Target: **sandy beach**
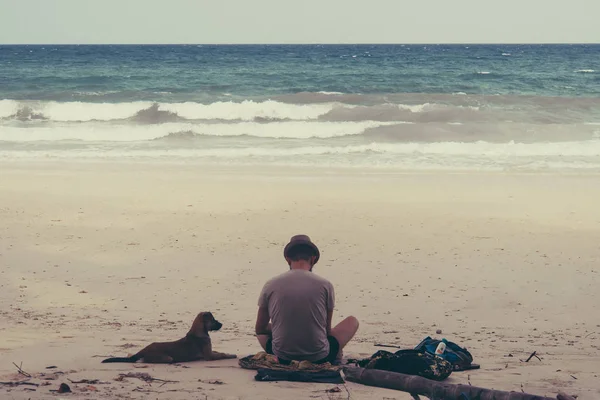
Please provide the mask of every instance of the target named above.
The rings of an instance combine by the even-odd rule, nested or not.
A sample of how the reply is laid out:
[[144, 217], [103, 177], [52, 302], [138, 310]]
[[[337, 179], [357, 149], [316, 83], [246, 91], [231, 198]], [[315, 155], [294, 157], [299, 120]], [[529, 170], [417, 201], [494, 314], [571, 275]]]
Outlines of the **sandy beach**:
[[[179, 339], [186, 333], [198, 311], [211, 311], [225, 326], [211, 335], [216, 350], [244, 356], [260, 351], [253, 334], [258, 295], [264, 282], [287, 268], [282, 256], [283, 245], [293, 234], [306, 233], [321, 247], [322, 257], [314, 272], [334, 282], [337, 304], [333, 322], [352, 314], [362, 322], [357, 336], [345, 351], [346, 358], [366, 357], [378, 350], [377, 342], [411, 349], [427, 336], [443, 337], [469, 348], [481, 370], [453, 373], [447, 382], [555, 396], [559, 389], [579, 396], [579, 400], [600, 398], [600, 295], [600, 176], [596, 174], [536, 173], [405, 173], [388, 170], [329, 170], [132, 163], [16, 162], [0, 163], [0, 382], [20, 379], [13, 362], [35, 377], [30, 382], [43, 383], [41, 372], [53, 378], [48, 386], [0, 386], [1, 399], [79, 398], [84, 399], [348, 399], [410, 399], [409, 394], [347, 383], [340, 393], [326, 393], [335, 385], [254, 382], [254, 372], [239, 368], [236, 360], [169, 365], [100, 364], [102, 356], [125, 356], [154, 341]], [[149, 384], [134, 378], [115, 381], [120, 373], [147, 372], [156, 378], [178, 382]], [[50, 394], [63, 381], [75, 392], [68, 395]], [[101, 380], [93, 385], [72, 383], [68, 380]], [[535, 350], [540, 358], [523, 362]]]

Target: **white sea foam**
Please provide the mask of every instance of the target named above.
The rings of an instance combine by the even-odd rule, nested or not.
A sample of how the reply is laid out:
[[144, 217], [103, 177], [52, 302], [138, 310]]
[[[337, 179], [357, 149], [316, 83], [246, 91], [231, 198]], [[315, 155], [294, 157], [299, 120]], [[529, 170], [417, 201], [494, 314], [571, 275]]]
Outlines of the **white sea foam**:
[[123, 125], [87, 124], [79, 126], [75, 125], [23, 127], [5, 126], [0, 129], [0, 141], [21, 142], [69, 140], [122, 142], [145, 141], [161, 138], [177, 132], [192, 132], [197, 135], [214, 136], [249, 136], [265, 138], [292, 138], [296, 139], [319, 138], [328, 138], [362, 134], [366, 129], [395, 124], [394, 122], [377, 122], [373, 121], [351, 122], [327, 122], [287, 121], [264, 124], [252, 122], [217, 124], [168, 123], [156, 125]]
[[414, 113], [418, 113], [423, 112], [429, 108], [431, 108], [433, 105], [429, 103], [425, 103], [423, 104], [413, 105], [399, 104], [397, 105], [400, 110], [405, 110], [410, 111]]
[[97, 120], [102, 121], [125, 119], [133, 116], [138, 112], [152, 106], [151, 102], [106, 103], [64, 102], [45, 102], [31, 105], [32, 110], [42, 113], [46, 118], [55, 121], [66, 122], [89, 121]]
[[468, 109], [474, 111], [479, 111], [480, 108], [476, 106], [450, 106], [443, 104], [427, 103], [422, 104], [413, 105], [399, 104], [397, 105], [400, 110], [405, 110], [410, 111], [414, 113], [419, 113], [428, 112], [436, 110], [443, 110], [451, 108], [458, 109]]
[[[207, 104], [190, 102], [180, 103], [159, 103], [156, 111], [165, 111], [173, 113], [182, 118], [196, 120], [241, 120], [250, 121], [257, 118], [270, 119], [313, 120], [330, 111], [335, 107], [334, 103], [301, 105], [291, 104], [268, 100], [261, 102], [248, 101], [238, 102], [218, 102]], [[155, 103], [149, 102], [101, 103], [69, 102], [25, 102], [21, 103], [11, 100], [0, 100], [0, 118], [5, 118], [16, 114], [20, 107], [26, 107], [52, 121], [67, 122], [105, 121], [125, 119], [133, 117], [141, 111], [149, 109]]]
[[477, 74], [483, 75], [487, 75], [491, 74], [491, 72], [487, 71], [478, 71]]
[[259, 146], [237, 147], [207, 147], [203, 146], [191, 147], [123, 147], [112, 144], [84, 146], [77, 150], [36, 148], [28, 151], [21, 150], [7, 151], [0, 148], [0, 159], [26, 158], [31, 159], [47, 158], [84, 159], [120, 159], [139, 160], [148, 159], [177, 161], [238, 163], [247, 164], [326, 165], [331, 165], [351, 167], [395, 167], [413, 169], [447, 169], [451, 170], [470, 169], [484, 170], [521, 169], [537, 170], [542, 169], [575, 169], [600, 170], [600, 141], [584, 141], [580, 142], [523, 144], [519, 143], [492, 143], [486, 142], [468, 143], [454, 142], [422, 143], [373, 143], [361, 145], [326, 145], [283, 147]]
[[592, 69], [580, 69], [582, 70], [577, 70], [574, 72], [579, 73], [593, 73], [596, 71]]
[[533, 157], [546, 156], [575, 157], [579, 156], [588, 157], [600, 157], [600, 141], [593, 140], [589, 141], [559, 142], [517, 143], [513, 141], [507, 143], [473, 142], [449, 142], [389, 144], [381, 143], [373, 144], [373, 151], [380, 151], [401, 154], [415, 153], [433, 155], [474, 156], [505, 157]]
[[0, 119], [3, 118], [7, 118], [17, 113], [19, 109], [19, 102], [12, 100], [0, 100]]
[[101, 92], [95, 91], [75, 91], [74, 94], [86, 96], [100, 96], [112, 94], [119, 93], [118, 91], [99, 91]]
[[524, 143], [456, 142], [415, 143], [373, 143], [361, 145], [333, 146], [306, 146], [287, 148], [280, 148], [262, 147], [194, 149], [195, 154], [209, 154], [213, 156], [234, 156], [238, 157], [253, 156], [274, 156], [343, 154], [364, 153], [372, 153], [396, 155], [425, 155], [499, 158], [516, 157], [600, 157], [600, 141], [581, 141], [579, 142], [547, 143]]
[[275, 119], [308, 120], [315, 119], [333, 109], [334, 104], [321, 104], [299, 105], [285, 103], [269, 100], [264, 102], [244, 101], [240, 103], [230, 102], [217, 102], [206, 105], [197, 103], [162, 104], [159, 109], [174, 112], [183, 118], [192, 119], [207, 119], [242, 120], [249, 121], [256, 118]]

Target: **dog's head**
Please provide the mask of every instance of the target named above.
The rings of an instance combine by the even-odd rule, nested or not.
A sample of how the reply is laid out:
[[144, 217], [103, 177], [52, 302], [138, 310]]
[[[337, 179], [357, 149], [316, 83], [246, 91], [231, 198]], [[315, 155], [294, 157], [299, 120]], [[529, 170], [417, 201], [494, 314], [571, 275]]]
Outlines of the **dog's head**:
[[190, 330], [190, 333], [194, 333], [196, 335], [206, 334], [210, 331], [217, 331], [222, 328], [222, 323], [216, 320], [211, 312], [202, 312], [197, 315], [194, 321]]

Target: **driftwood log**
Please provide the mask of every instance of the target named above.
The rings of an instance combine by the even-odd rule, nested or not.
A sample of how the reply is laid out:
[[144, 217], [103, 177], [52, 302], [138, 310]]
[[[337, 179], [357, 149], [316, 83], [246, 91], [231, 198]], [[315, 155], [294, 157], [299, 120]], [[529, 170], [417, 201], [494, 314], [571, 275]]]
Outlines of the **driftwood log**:
[[557, 395], [557, 400], [576, 400], [575, 398], [563, 392], [559, 392], [558, 397]]
[[518, 392], [509, 392], [486, 389], [468, 385], [452, 384], [430, 380], [417, 376], [396, 373], [382, 370], [358, 368], [359, 367], [345, 367], [343, 370], [346, 380], [370, 386], [399, 390], [409, 393], [414, 397], [421, 395], [433, 400], [460, 400], [463, 393], [468, 399], [487, 400], [557, 400], [554, 398], [540, 396]]

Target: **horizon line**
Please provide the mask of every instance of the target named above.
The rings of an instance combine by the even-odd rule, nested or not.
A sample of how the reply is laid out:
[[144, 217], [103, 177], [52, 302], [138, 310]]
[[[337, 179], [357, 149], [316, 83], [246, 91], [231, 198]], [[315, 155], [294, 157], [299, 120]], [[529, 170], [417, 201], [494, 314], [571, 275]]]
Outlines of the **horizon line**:
[[443, 45], [599, 45], [600, 42], [411, 42], [349, 42], [336, 43], [324, 42], [316, 42], [312, 43], [308, 42], [286, 43], [230, 43], [226, 42], [218, 43], [203, 42], [193, 43], [160, 43], [155, 43], [0, 43], [0, 46], [158, 46], [162, 45], [169, 46], [261, 46], [325, 46], [348, 45], [430, 45], [434, 46]]

